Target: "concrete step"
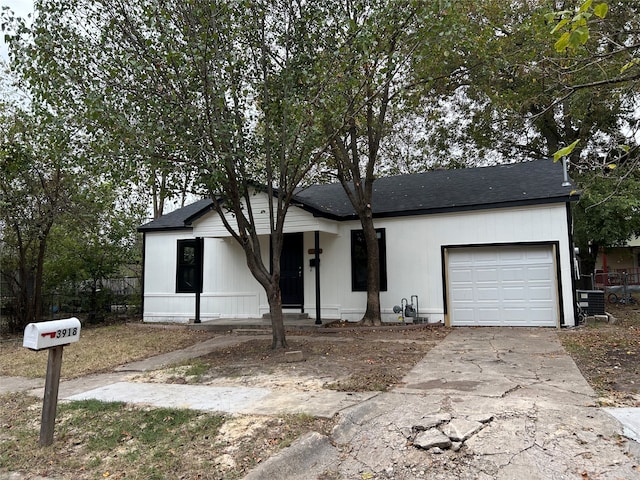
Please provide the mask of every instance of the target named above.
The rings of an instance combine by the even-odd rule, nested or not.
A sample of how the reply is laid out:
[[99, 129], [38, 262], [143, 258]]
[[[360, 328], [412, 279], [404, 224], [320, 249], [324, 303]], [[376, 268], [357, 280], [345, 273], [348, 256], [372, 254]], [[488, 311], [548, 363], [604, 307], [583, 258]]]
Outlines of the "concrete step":
[[[309, 313], [295, 312], [283, 312], [283, 316], [284, 320], [307, 320], [310, 318], [308, 314]], [[271, 314], [269, 313], [265, 313], [261, 318], [270, 320], [271, 318]]]

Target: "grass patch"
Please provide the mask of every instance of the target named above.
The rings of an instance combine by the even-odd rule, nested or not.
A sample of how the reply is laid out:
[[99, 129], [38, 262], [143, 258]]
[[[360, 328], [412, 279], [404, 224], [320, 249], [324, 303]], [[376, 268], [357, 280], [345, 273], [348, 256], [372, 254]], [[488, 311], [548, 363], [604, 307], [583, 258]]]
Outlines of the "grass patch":
[[[88, 327], [82, 329], [79, 341], [64, 348], [61, 378], [74, 378], [92, 373], [107, 371], [123, 364], [188, 346], [211, 337], [210, 333], [193, 331], [181, 328], [166, 329], [134, 324], [121, 324], [108, 326]], [[45, 351], [33, 352], [23, 347], [21, 341], [5, 341], [0, 344], [0, 375], [36, 378], [45, 376], [48, 355]]]
[[206, 373], [207, 373], [209, 369], [209, 365], [204, 362], [197, 360], [195, 360], [188, 365], [185, 371], [185, 375], [189, 376], [198, 377], [202, 377]]
[[59, 404], [53, 445], [42, 448], [38, 446], [41, 404], [39, 399], [21, 394], [0, 395], [0, 472], [19, 472], [30, 478], [37, 476], [79, 480], [100, 478], [155, 479], [177, 478], [226, 479], [242, 478], [253, 467], [293, 441], [301, 435], [312, 430], [328, 432], [331, 422], [306, 415], [293, 415], [278, 417], [233, 417], [189, 410], [160, 408], [156, 409], [142, 408], [116, 402], [108, 403], [91, 400]]
[[191, 383], [200, 383], [204, 375], [208, 373], [210, 366], [198, 358], [184, 361], [169, 368], [168, 373], [172, 374], [177, 378], [182, 378]]
[[[100, 433], [86, 438], [86, 444], [89, 451], [94, 452], [104, 452], [117, 448], [122, 442], [136, 442], [143, 450], [164, 444], [168, 447], [173, 447], [171, 440], [175, 438], [178, 432], [195, 419], [202, 415], [198, 412], [190, 410], [168, 409], [161, 408], [148, 410], [134, 409], [128, 409], [125, 404], [117, 402], [111, 403], [104, 403], [91, 400], [61, 405], [59, 416], [64, 419], [61, 431], [63, 435], [77, 431], [80, 426]], [[222, 417], [216, 417], [219, 428]], [[211, 422], [206, 422], [209, 428], [215, 425]], [[102, 421], [106, 418], [107, 422]]]

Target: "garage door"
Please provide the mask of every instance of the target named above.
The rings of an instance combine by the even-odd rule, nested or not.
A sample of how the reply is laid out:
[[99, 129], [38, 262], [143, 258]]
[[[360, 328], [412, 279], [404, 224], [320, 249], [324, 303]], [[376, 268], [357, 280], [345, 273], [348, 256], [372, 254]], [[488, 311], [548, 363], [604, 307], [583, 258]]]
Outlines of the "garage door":
[[451, 325], [456, 326], [556, 326], [558, 319], [557, 289], [553, 248], [549, 246], [502, 246], [498, 247], [481, 247], [448, 249], [448, 296]]

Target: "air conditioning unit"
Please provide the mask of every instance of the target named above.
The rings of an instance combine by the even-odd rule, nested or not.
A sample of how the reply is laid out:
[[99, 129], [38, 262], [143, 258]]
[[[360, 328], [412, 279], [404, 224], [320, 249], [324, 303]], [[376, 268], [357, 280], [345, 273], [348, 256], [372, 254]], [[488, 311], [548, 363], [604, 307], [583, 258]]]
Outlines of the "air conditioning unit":
[[577, 297], [578, 303], [586, 315], [592, 316], [593, 315], [605, 315], [605, 310], [604, 291], [598, 290], [577, 290]]

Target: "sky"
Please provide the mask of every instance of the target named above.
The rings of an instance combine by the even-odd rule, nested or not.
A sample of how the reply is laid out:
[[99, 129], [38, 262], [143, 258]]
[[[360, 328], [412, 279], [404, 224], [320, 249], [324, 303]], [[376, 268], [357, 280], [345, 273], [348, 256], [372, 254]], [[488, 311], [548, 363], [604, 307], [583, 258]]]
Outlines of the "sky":
[[[22, 17], [26, 17], [28, 14], [33, 13], [33, 0], [0, 0], [0, 9], [3, 7], [8, 7], [12, 9], [16, 14]], [[7, 47], [4, 41], [4, 35], [0, 33], [0, 58], [4, 61], [8, 61], [7, 52]]]

